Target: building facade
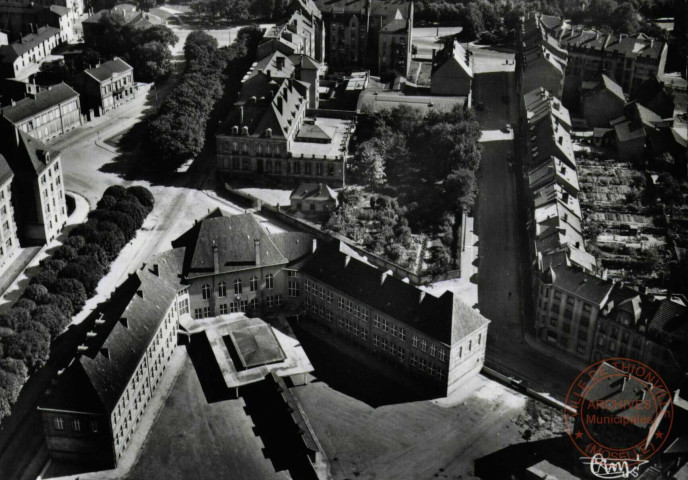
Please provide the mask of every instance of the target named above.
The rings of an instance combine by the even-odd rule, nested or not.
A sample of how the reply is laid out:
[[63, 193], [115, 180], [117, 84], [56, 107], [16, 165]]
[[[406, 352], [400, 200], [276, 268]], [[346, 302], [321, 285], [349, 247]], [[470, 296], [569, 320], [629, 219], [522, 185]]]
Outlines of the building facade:
[[414, 14], [413, 2], [393, 0], [316, 0], [316, 4], [320, 10], [325, 24], [326, 37], [325, 41], [326, 61], [335, 68], [364, 68], [380, 74], [390, 71], [395, 71], [407, 77], [411, 61], [413, 20]]
[[66, 369], [60, 371], [55, 382], [39, 405], [48, 450], [52, 458], [70, 461], [88, 462], [112, 468], [116, 466], [129, 443], [170, 359], [177, 342], [179, 319], [183, 312], [184, 296], [171, 284], [157, 274], [144, 268], [131, 276], [118, 288], [82, 344], [78, 348], [78, 354]]
[[133, 68], [121, 59], [116, 57], [115, 58], [96, 67], [85, 70], [74, 78], [75, 87], [82, 96], [82, 106], [85, 111], [93, 110], [100, 115], [116, 108], [135, 97], [136, 89]]
[[293, 213], [301, 213], [307, 216], [313, 216], [325, 218], [335, 211], [337, 204], [337, 193], [332, 190], [329, 186], [321, 183], [317, 184], [303, 183], [293, 190], [290, 196], [290, 208]]
[[24, 79], [30, 75], [37, 73], [41, 62], [51, 54], [52, 50], [63, 42], [60, 29], [52, 26], [38, 27], [35, 33], [23, 35], [20, 40], [16, 41], [4, 46], [0, 46], [0, 72], [4, 77]]
[[14, 211], [12, 203], [12, 182], [14, 175], [6, 160], [2, 154], [0, 154], [0, 272], [4, 271], [6, 267], [10, 264], [19, 246], [17, 234], [17, 226], [15, 222]]
[[0, 130], [2, 143], [2, 152], [14, 174], [12, 182], [12, 195], [18, 227], [18, 237], [23, 244], [42, 244], [54, 240], [66, 223], [67, 217], [67, 209], [62, 174], [60, 152], [49, 149], [46, 145], [15, 127], [4, 120]]
[[351, 115], [343, 114], [329, 115], [323, 112], [311, 117], [307, 116], [309, 100], [309, 84], [289, 78], [273, 78], [270, 71], [266, 73], [257, 72], [242, 83], [242, 89], [233, 109], [216, 133], [216, 144], [218, 173], [229, 177], [251, 175], [281, 178], [285, 183], [318, 182], [327, 183], [334, 187], [343, 186], [345, 182], [345, 168], [349, 154], [348, 149], [349, 140], [355, 125]]
[[446, 396], [483, 367], [489, 321], [448, 292], [438, 298], [424, 292], [392, 276], [390, 272], [384, 272], [347, 255], [329, 245], [316, 248], [316, 251], [299, 270], [303, 277], [305, 320], [348, 339], [368, 353], [386, 359], [393, 365], [439, 387]]
[[462, 46], [456, 41], [446, 43], [444, 48], [434, 56], [432, 67], [430, 92], [434, 95], [470, 96], [472, 89], [473, 73], [471, 65], [472, 61], [470, 56]]
[[46, 141], [65, 133], [81, 125], [81, 117], [80, 98], [79, 94], [65, 83], [61, 83], [31, 95], [2, 109], [1, 114], [18, 128], [39, 140]]

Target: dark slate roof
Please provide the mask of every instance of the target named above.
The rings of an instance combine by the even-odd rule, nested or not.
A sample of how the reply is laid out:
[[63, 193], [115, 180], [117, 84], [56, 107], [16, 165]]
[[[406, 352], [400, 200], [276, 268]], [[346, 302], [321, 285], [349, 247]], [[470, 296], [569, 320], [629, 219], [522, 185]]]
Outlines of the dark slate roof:
[[0, 153], [0, 185], [5, 183], [5, 182], [13, 177], [13, 173], [7, 161], [4, 156]]
[[305, 199], [326, 201], [328, 200], [337, 199], [337, 193], [332, 190], [327, 184], [319, 183], [302, 183], [292, 191], [290, 195], [290, 199]]
[[[564, 263], [550, 266], [555, 276], [554, 286], [599, 306], [605, 303], [614, 286], [613, 282], [605, 280], [574, 267], [569, 267]], [[550, 265], [545, 265], [545, 269]]]
[[33, 33], [23, 36], [22, 40], [14, 42], [11, 44], [0, 47], [0, 59], [10, 62], [39, 45], [46, 40], [61, 33], [58, 28], [50, 26], [38, 27], [38, 33]]
[[15, 127], [4, 118], [0, 127], [0, 142], [2, 142], [3, 154], [15, 175], [20, 174], [27, 174], [33, 176], [39, 176], [59, 155], [58, 151], [49, 149], [45, 144], [19, 129]]
[[475, 310], [462, 302], [451, 292], [446, 292], [440, 297], [433, 296], [389, 274], [384, 276], [382, 271], [366, 263], [357, 260], [339, 251], [336, 245], [320, 245], [313, 256], [306, 261], [299, 271], [320, 281], [345, 294], [355, 298], [363, 303], [392, 317], [438, 340], [451, 345], [490, 322]]
[[688, 308], [669, 299], [664, 299], [660, 304], [650, 323], [650, 330], [674, 337], [684, 342], [688, 341]]
[[8, 106], [2, 109], [2, 115], [13, 123], [17, 124], [29, 118], [31, 118], [45, 111], [71, 99], [79, 97], [79, 94], [68, 85], [63, 82], [46, 90], [42, 90], [33, 97], [27, 97], [21, 100], [14, 105]]
[[[165, 314], [175, 300], [177, 291], [171, 288], [160, 278], [144, 270], [132, 275], [124, 284], [121, 292], [128, 301], [124, 309], [116, 301], [112, 311], [105, 311], [106, 324], [96, 328], [97, 335], [87, 344], [89, 350], [78, 359], [104, 406], [111, 411], [121, 396], [136, 368], [151, 342], [155, 333], [164, 319]], [[107, 349], [109, 358], [102, 354], [101, 349]]]
[[[282, 254], [273, 241], [273, 236], [266, 231], [252, 214], [230, 215], [218, 208], [199, 221], [190, 229], [171, 243], [174, 248], [186, 247], [183, 271], [185, 277], [190, 278], [214, 274], [214, 268], [213, 245], [217, 247], [219, 258], [219, 272], [224, 273], [252, 268], [263, 267], [275, 265], [287, 264], [290, 260]], [[255, 240], [260, 240], [261, 265], [256, 265], [255, 258]]]
[[95, 68], [87, 69], [84, 72], [98, 81], [102, 82], [111, 78], [114, 74], [123, 73], [133, 69], [131, 66], [121, 59], [116, 56], [114, 59], [104, 63]]
[[[651, 384], [618, 369], [604, 361], [596, 371], [584, 393], [583, 399], [587, 401], [604, 400], [602, 409], [608, 414], [631, 419], [636, 416], [642, 416], [653, 419], [657, 414], [654, 402], [643, 402], [646, 392], [657, 398], [663, 391], [660, 386]], [[630, 422], [630, 424], [642, 429], [648, 429], [652, 423]], [[631, 408], [620, 408], [616, 405], [628, 402], [638, 402]], [[665, 396], [671, 396], [671, 392], [664, 392]], [[613, 400], [608, 402], [605, 400]]]
[[58, 5], [51, 5], [49, 8], [51, 12], [55, 13], [60, 16], [64, 16], [69, 14], [70, 10], [66, 7]]
[[307, 233], [297, 232], [284, 232], [271, 235], [272, 240], [276, 247], [288, 260], [288, 265], [291, 265], [302, 260], [312, 253], [313, 247], [313, 237]]
[[120, 398], [164, 318], [165, 314], [175, 301], [177, 290], [171, 287], [161, 278], [151, 273], [144, 268], [131, 276], [116, 290], [102, 311], [102, 324], [94, 324], [92, 332], [96, 336], [86, 338], [82, 345], [86, 347], [57, 379], [57, 383], [43, 405], [47, 407], [92, 412], [111, 412]]
[[316, 70], [320, 68], [320, 63], [311, 57], [305, 54], [291, 54], [288, 58], [295, 66], [299, 66], [303, 69], [310, 70]]

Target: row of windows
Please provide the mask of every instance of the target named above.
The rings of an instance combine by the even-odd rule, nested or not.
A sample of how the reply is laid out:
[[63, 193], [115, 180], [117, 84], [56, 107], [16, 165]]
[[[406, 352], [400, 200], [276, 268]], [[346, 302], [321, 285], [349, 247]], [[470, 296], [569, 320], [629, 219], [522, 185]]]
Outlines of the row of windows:
[[[566, 304], [570, 306], [575, 305], [576, 297], [568, 295], [566, 297]], [[544, 290], [544, 297], [549, 299], [549, 287], [544, 288], [546, 287], [540, 286], [540, 293], [542, 294]], [[555, 290], [554, 295], [554, 299], [561, 301], [563, 297], [563, 293], [559, 290]], [[584, 312], [590, 313], [592, 310], [592, 305], [587, 303], [583, 303], [583, 308]]]
[[[54, 418], [54, 425], [55, 429], [60, 430], [65, 430], [65, 423], [63, 417], [58, 416]], [[76, 418], [71, 421], [71, 430], [78, 432], [82, 432], [82, 423], [80, 419]], [[89, 424], [91, 432], [96, 433], [99, 431], [99, 424], [97, 420], [90, 420]]]
[[410, 356], [410, 362], [411, 366], [440, 379], [444, 381], [447, 377], [447, 371], [445, 368], [437, 366], [428, 361], [424, 358], [411, 353]]
[[377, 328], [383, 331], [391, 334], [392, 336], [400, 338], [400, 340], [405, 341], [406, 339], [406, 332], [405, 328], [400, 327], [394, 322], [380, 317], [379, 315], [375, 314], [373, 317], [373, 327]]
[[405, 349], [399, 345], [387, 340], [387, 339], [376, 334], [373, 334], [373, 344], [376, 348], [380, 348], [387, 353], [397, 358], [401, 361], [403, 361], [405, 357]]
[[[567, 348], [569, 343], [569, 337], [562, 335], [560, 336], [555, 332], [548, 330], [546, 336], [547, 342], [553, 345], [557, 345], [557, 341], [562, 347]], [[581, 354], [585, 354], [585, 344], [578, 343], [576, 349], [577, 353]]]
[[[285, 162], [286, 166], [286, 174], [314, 176], [321, 177], [325, 176], [325, 168], [327, 176], [331, 177], [335, 175], [335, 165], [329, 162], [326, 166], [321, 162], [303, 162], [303, 169], [302, 162], [295, 161], [293, 162]], [[263, 171], [260, 173], [277, 174], [282, 174], [282, 162], [279, 160], [274, 160], [267, 159], [263, 165], [262, 159], [259, 159], [259, 170]], [[231, 158], [231, 164], [227, 164], [226, 168], [237, 171], [251, 171], [252, 167], [251, 158], [235, 158]]]
[[[243, 293], [243, 283], [241, 279], [235, 279], [233, 283], [234, 293], [236, 295]], [[222, 281], [218, 283], [217, 291], [218, 289], [217, 295], [221, 298], [227, 296], [226, 282]], [[254, 292], [258, 290], [259, 286], [257, 276], [252, 276], [249, 282], [249, 288], [250, 292]], [[211, 296], [211, 292], [212, 290], [209, 284], [204, 284], [202, 287], [202, 299], [209, 299]], [[265, 288], [270, 289], [274, 288], [274, 279], [273, 274], [267, 274], [265, 278]]]

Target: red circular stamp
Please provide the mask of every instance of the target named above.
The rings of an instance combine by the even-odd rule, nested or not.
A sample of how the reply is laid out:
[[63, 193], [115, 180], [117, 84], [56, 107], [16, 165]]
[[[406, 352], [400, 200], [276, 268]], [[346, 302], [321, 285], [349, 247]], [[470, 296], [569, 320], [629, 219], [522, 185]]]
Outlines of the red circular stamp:
[[569, 388], [565, 403], [565, 423], [568, 434], [576, 447], [591, 466], [594, 474], [596, 468], [609, 469], [621, 468], [621, 464], [628, 469], [637, 468], [660, 450], [666, 441], [673, 422], [673, 408], [671, 392], [665, 382], [652, 368], [641, 362], [626, 358], [609, 358], [598, 361], [580, 373]]

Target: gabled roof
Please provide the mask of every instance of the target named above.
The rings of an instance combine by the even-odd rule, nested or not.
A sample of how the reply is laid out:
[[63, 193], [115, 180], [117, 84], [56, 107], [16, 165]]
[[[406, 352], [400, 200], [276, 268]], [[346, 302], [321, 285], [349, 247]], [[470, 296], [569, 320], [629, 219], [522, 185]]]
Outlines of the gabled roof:
[[[58, 376], [57, 384], [43, 405], [52, 408], [67, 408], [74, 411], [78, 406], [85, 411], [111, 412], [119, 400], [157, 331], [176, 298], [177, 290], [171, 287], [163, 279], [144, 269], [133, 274], [117, 289], [102, 311], [102, 324], [96, 323], [91, 331], [94, 336], [87, 336], [84, 342], [85, 350], [80, 350], [79, 354], [63, 375]], [[86, 405], [82, 395], [89, 395], [92, 391], [96, 397], [89, 397], [88, 402], [93, 405]]]
[[540, 208], [559, 203], [563, 205], [577, 217], [582, 219], [581, 209], [577, 198], [572, 195], [561, 186], [554, 182], [552, 182], [538, 189], [533, 192], [533, 202], [536, 210]]
[[473, 72], [467, 61], [467, 54], [465, 50], [457, 41], [453, 41], [446, 44], [444, 48], [436, 54], [432, 67], [432, 76], [459, 78], [464, 77], [473, 78]]
[[78, 98], [79, 94], [68, 85], [63, 82], [48, 89], [39, 91], [35, 96], [26, 97], [15, 104], [6, 107], [2, 109], [2, 115], [13, 123], [18, 124], [60, 104], [74, 98]]
[[292, 191], [290, 195], [290, 199], [304, 199], [325, 201], [330, 200], [337, 200], [337, 193], [330, 188], [327, 184], [319, 183], [302, 183]]
[[609, 92], [622, 102], [625, 104], [626, 98], [622, 87], [605, 74], [601, 74], [598, 79], [590, 82], [583, 82], [583, 84], [589, 83], [589, 86], [584, 94], [586, 96], [593, 95], [600, 92], [605, 91]]
[[[274, 240], [277, 235], [268, 233], [253, 214], [230, 215], [218, 208], [199, 221], [190, 229], [172, 242], [174, 248], [185, 247], [185, 255], [183, 269], [183, 277], [190, 278], [214, 274], [214, 248], [217, 248], [218, 262], [218, 274], [248, 269], [278, 265], [285, 265], [294, 260], [291, 255], [303, 256], [298, 248], [290, 249], [287, 256], [280, 251]], [[304, 242], [298, 237], [286, 237], [278, 242], [295, 241], [302, 241], [306, 250], [311, 248], [310, 242]], [[256, 240], [260, 249], [260, 265], [256, 264]]]
[[23, 36], [21, 41], [16, 41], [8, 45], [0, 46], [0, 58], [2, 62], [12, 62], [17, 58], [36, 47], [45, 41], [55, 36], [59, 36], [60, 32], [58, 28], [50, 26], [38, 27], [37, 33], [31, 33]]
[[38, 176], [59, 157], [60, 152], [55, 150], [49, 149], [45, 144], [19, 129], [13, 125], [7, 120], [3, 119], [0, 126], [0, 142], [2, 142], [3, 154], [14, 174], [26, 174], [32, 176]]
[[340, 292], [352, 296], [368, 306], [386, 314], [440, 341], [451, 345], [490, 322], [475, 310], [465, 304], [451, 292], [446, 292], [440, 297], [436, 297], [419, 289], [372, 266], [340, 252], [337, 245], [320, 245], [314, 254], [299, 271], [322, 282]]
[[652, 331], [659, 332], [684, 342], [688, 341], [688, 308], [669, 299], [665, 299], [661, 301], [658, 309], [652, 319], [649, 328]]
[[529, 184], [532, 190], [533, 186], [549, 183], [553, 181], [567, 189], [572, 194], [577, 194], [580, 190], [577, 171], [566, 163], [556, 157], [552, 156], [549, 160], [544, 162], [529, 171]]
[[304, 107], [308, 93], [308, 84], [287, 78], [272, 78], [261, 71], [244, 81], [241, 91], [233, 109], [221, 126], [220, 133], [230, 134], [232, 127], [237, 126], [240, 132], [242, 127], [247, 127], [249, 136], [259, 137], [267, 135], [269, 129], [273, 137], [291, 137], [297, 128], [296, 115]]
[[99, 82], [102, 82], [108, 80], [116, 74], [127, 72], [134, 69], [130, 65], [123, 60], [117, 57], [113, 58], [115, 59], [103, 63], [97, 67], [84, 70], [87, 75]]
[[551, 268], [556, 276], [554, 286], [579, 297], [596, 305], [601, 306], [605, 304], [614, 286], [613, 282], [605, 280], [574, 267], [570, 267], [563, 263], [556, 264], [552, 263], [551, 265], [544, 265], [545, 268]]
[[4, 156], [0, 153], [0, 185], [4, 184], [13, 177], [13, 173], [7, 161]]

